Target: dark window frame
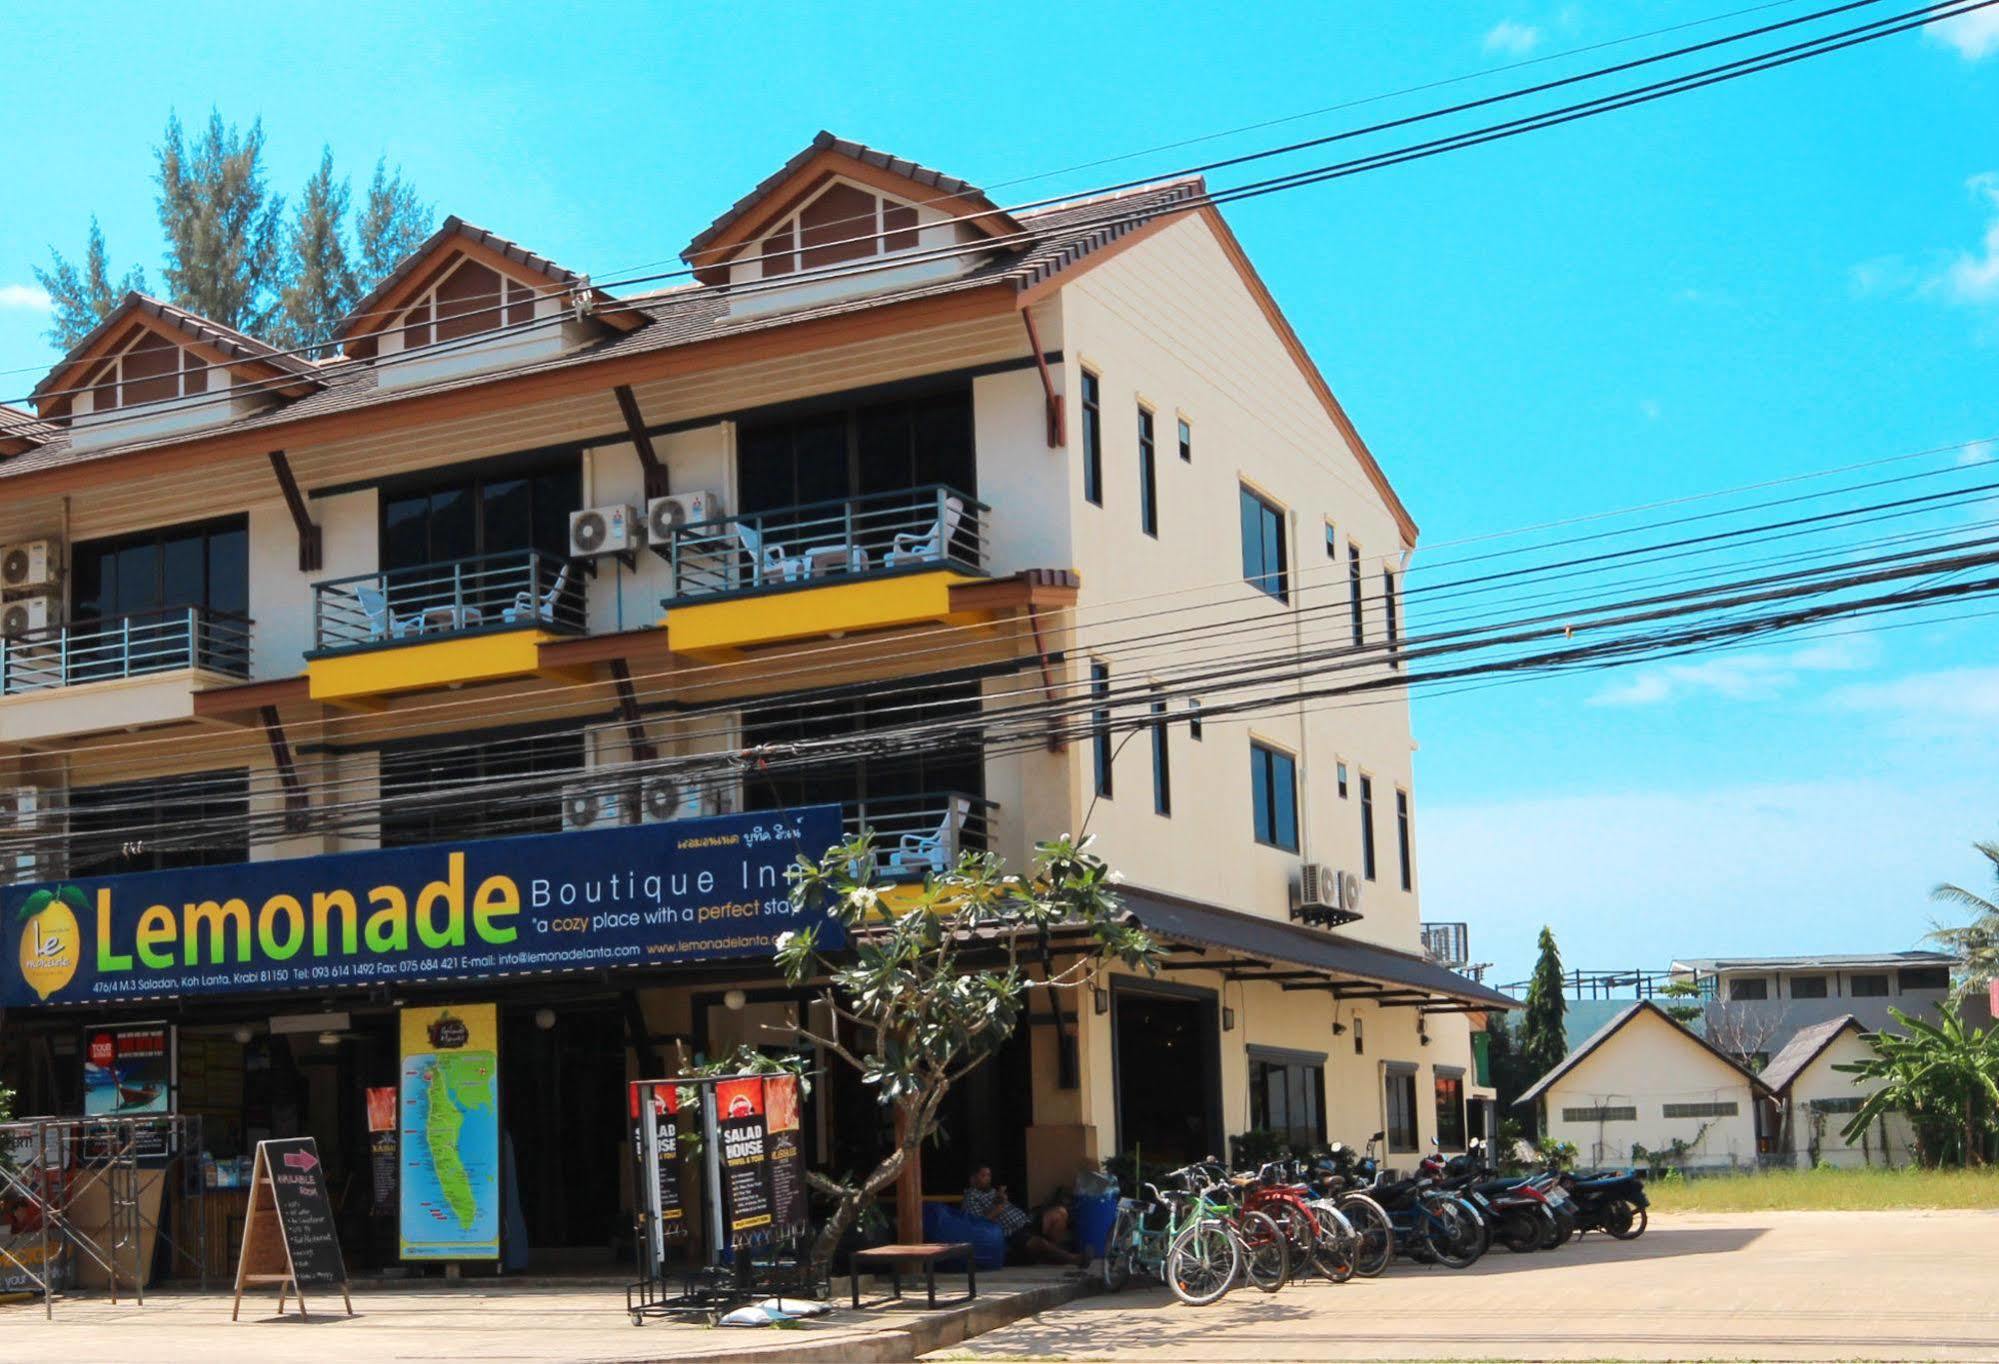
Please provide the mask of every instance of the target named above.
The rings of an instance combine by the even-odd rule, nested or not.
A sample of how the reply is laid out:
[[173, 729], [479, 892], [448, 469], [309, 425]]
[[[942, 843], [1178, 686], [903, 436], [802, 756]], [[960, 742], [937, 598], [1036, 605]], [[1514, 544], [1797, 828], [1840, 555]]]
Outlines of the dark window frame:
[[1189, 735], [1192, 740], [1198, 742], [1203, 741], [1203, 727], [1202, 704], [1199, 698], [1188, 698], [1188, 721]]
[[1362, 832], [1362, 861], [1364, 878], [1371, 882], [1377, 879], [1378, 861], [1374, 822], [1372, 776], [1364, 772], [1359, 776], [1360, 796], [1360, 813]]
[[[1392, 1063], [1384, 1067], [1383, 1077], [1384, 1095], [1384, 1116], [1383, 1131], [1389, 1154], [1410, 1154], [1420, 1150], [1420, 1126], [1417, 1111], [1417, 1088], [1418, 1068], [1413, 1065]], [[1406, 1117], [1406, 1129], [1400, 1122]]]
[[1250, 586], [1280, 602], [1288, 603], [1290, 599], [1286, 514], [1282, 508], [1246, 484], [1239, 484], [1239, 518], [1242, 542], [1243, 577]]
[[[250, 859], [249, 823], [250, 775], [248, 768], [235, 767], [74, 787], [68, 791], [65, 876], [79, 878], [245, 863]], [[205, 844], [158, 847], [153, 842], [163, 834], [204, 827], [224, 831]], [[94, 817], [98, 806], [105, 812], [101, 822]]]
[[1728, 1001], [1733, 1001], [1754, 1002], [1767, 1001], [1770, 996], [1768, 979], [1761, 977], [1731, 979], [1728, 983]]
[[[1830, 997], [1829, 978], [1825, 975], [1791, 976], [1787, 982], [1789, 996], [1794, 999], [1824, 999]], [[1807, 988], [1803, 993], [1799, 993], [1799, 985], [1803, 985]]]
[[1855, 998], [1886, 998], [1892, 996], [1892, 983], [1888, 973], [1884, 972], [1849, 973], [1847, 984], [1849, 996]]
[[[1327, 1135], [1326, 1118], [1325, 1057], [1251, 1046], [1247, 1050], [1247, 1063], [1251, 1129], [1278, 1133], [1291, 1148], [1301, 1153], [1323, 1144]], [[1271, 1086], [1273, 1078], [1281, 1083], [1283, 1127], [1278, 1127]], [[1293, 1109], [1302, 1105], [1306, 1112], [1305, 1122], [1297, 1121]]]
[[1115, 754], [1110, 729], [1112, 714], [1108, 701], [1110, 693], [1110, 669], [1108, 663], [1093, 660], [1090, 665], [1091, 694], [1093, 699], [1103, 703], [1092, 711], [1092, 750], [1094, 762], [1094, 796], [1104, 799], [1113, 799]]
[[1191, 463], [1193, 456], [1191, 422], [1183, 416], [1177, 419], [1177, 432], [1179, 456], [1183, 462]]
[[1143, 533], [1154, 538], [1159, 535], [1154, 417], [1152, 410], [1141, 404], [1137, 409], [1140, 497], [1140, 527]]
[[1362, 647], [1365, 642], [1361, 556], [1359, 548], [1351, 539], [1347, 544], [1350, 597], [1349, 606], [1352, 642], [1355, 647]]
[[1901, 967], [1897, 972], [1896, 988], [1899, 994], [1950, 989], [1950, 969], [1946, 966]]
[[1409, 794], [1405, 789], [1397, 787], [1395, 792], [1400, 876], [1400, 886], [1405, 892], [1413, 890], [1413, 867], [1410, 800]]
[[1167, 701], [1162, 697], [1155, 697], [1151, 704], [1152, 721], [1151, 726], [1155, 813], [1161, 816], [1171, 817], [1172, 808], [1168, 710]]
[[1101, 409], [1101, 379], [1093, 372], [1085, 368], [1081, 373], [1082, 403], [1081, 424], [1083, 495], [1086, 502], [1099, 507], [1104, 506]]
[[1437, 1068], [1433, 1072], [1433, 1094], [1436, 1112], [1435, 1135], [1440, 1149], [1449, 1152], [1465, 1151], [1468, 1132], [1464, 1073]]
[[[1274, 745], [1251, 739], [1252, 824], [1253, 837], [1258, 844], [1292, 853], [1299, 852], [1299, 827], [1297, 805], [1297, 756]], [[1285, 798], [1280, 804], [1279, 795], [1284, 794]]]
[[1400, 660], [1397, 654], [1400, 631], [1396, 581], [1392, 570], [1384, 566], [1382, 573], [1385, 619], [1385, 637], [1389, 652], [1389, 663], [1391, 667], [1400, 668]]

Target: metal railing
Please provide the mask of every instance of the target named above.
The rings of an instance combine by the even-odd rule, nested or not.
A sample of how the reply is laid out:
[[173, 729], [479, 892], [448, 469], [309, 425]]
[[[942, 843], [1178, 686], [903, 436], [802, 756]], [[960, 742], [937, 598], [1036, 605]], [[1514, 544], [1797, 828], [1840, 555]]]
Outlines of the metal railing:
[[244, 616], [194, 605], [103, 619], [78, 621], [0, 639], [0, 695], [12, 695], [112, 679], [195, 668], [238, 678], [249, 676], [251, 620]]
[[325, 581], [314, 585], [314, 646], [316, 654], [453, 635], [533, 627], [563, 633], [584, 633], [587, 622], [583, 572], [576, 563], [531, 549], [499, 553]]
[[997, 804], [964, 792], [935, 792], [848, 802], [843, 805], [843, 824], [849, 837], [872, 829], [877, 875], [886, 880], [921, 880], [925, 875], [943, 872], [954, 866], [961, 851], [990, 849], [996, 832]]
[[659, 550], [672, 569], [669, 605], [725, 594], [809, 585], [924, 566], [947, 566], [982, 572], [985, 560], [985, 519], [990, 509], [967, 493], [938, 483], [887, 493], [813, 503], [691, 523], [675, 529]]

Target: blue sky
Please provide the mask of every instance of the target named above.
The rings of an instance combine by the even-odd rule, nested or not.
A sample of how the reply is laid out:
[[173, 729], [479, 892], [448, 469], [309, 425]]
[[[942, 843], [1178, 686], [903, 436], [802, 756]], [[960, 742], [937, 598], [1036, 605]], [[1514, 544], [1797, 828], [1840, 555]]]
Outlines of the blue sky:
[[[1999, 23], [1962, 21], [1950, 34], [1912, 35], [1632, 112], [1228, 209], [1230, 221], [1423, 527], [1426, 544], [1999, 434], [1992, 379], [1999, 352], [1999, 118]], [[823, 126], [1025, 199], [1439, 102], [1435, 91], [1101, 168], [1013, 182], [1087, 161], [1714, 15], [1731, 3], [1468, 3], [1424, 6], [874, 6], [364, 5], [310, 33], [256, 5], [31, 7], [0, 13], [0, 49], [13, 53], [4, 120], [32, 167], [0, 216], [0, 371], [48, 363], [29, 269], [54, 245], [78, 254], [90, 212], [99, 214], [116, 264], [158, 265], [149, 155], [168, 113], [265, 119], [275, 186], [295, 189], [326, 142], [357, 180], [385, 155], [439, 205], [604, 279], [659, 261]], [[1661, 965], [1669, 956], [1909, 947], [1928, 926], [1933, 882], [1982, 877], [1968, 841], [1999, 832], [1993, 772], [1999, 681], [1990, 621], [1803, 640], [1677, 665], [1418, 700], [1417, 826], [1426, 917], [1472, 921], [1474, 949], [1506, 980], [1523, 974], [1539, 924], [1553, 923], [1572, 966]], [[1454, 86], [1449, 95], [1496, 90], [1519, 74]], [[0, 376], [0, 391], [24, 393], [33, 374]], [[1802, 12], [1786, 4], [1735, 26]]]

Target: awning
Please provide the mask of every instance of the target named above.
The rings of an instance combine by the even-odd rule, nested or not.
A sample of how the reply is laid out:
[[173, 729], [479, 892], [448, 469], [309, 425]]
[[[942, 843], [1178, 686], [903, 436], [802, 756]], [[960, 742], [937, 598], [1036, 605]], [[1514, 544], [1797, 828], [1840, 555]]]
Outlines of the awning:
[[1330, 991], [1341, 998], [1376, 999], [1402, 1007], [1463, 1009], [1470, 1006], [1500, 1010], [1520, 1008], [1520, 1002], [1417, 955], [1394, 951], [1293, 922], [1261, 917], [1127, 886], [1119, 892], [1125, 906], [1142, 927], [1161, 938], [1230, 954], [1225, 961], [1200, 963], [1204, 969], [1223, 970], [1243, 980], [1270, 979], [1287, 989]]

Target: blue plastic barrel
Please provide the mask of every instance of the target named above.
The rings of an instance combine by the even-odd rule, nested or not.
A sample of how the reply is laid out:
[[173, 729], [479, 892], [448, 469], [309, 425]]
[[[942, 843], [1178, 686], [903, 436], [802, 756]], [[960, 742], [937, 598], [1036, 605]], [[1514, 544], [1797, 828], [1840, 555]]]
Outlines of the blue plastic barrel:
[[1072, 1220], [1079, 1248], [1090, 1257], [1101, 1256], [1116, 1218], [1119, 1199], [1115, 1192], [1096, 1195], [1078, 1195], [1072, 1201]]

